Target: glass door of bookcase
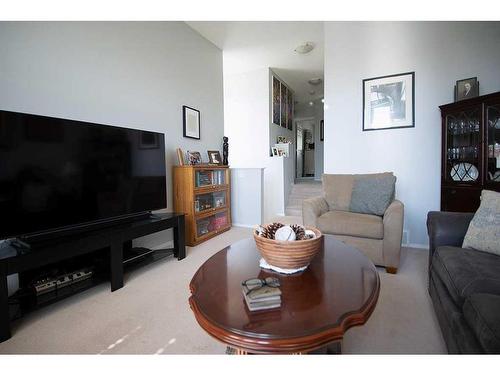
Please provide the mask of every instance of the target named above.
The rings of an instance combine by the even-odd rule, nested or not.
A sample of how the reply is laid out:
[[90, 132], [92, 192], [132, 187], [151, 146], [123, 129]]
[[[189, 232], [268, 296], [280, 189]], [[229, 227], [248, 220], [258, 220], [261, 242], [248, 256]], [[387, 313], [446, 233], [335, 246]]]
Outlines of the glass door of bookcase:
[[485, 179], [487, 183], [500, 184], [500, 104], [494, 105], [486, 106], [486, 126], [487, 130], [486, 135], [486, 172]]
[[214, 232], [216, 233], [223, 229], [227, 228], [229, 223], [228, 211], [222, 211], [206, 217], [196, 219], [196, 236], [199, 238]]
[[466, 110], [451, 114], [446, 115], [446, 145], [447, 151], [446, 158], [445, 179], [450, 182], [471, 184], [480, 183], [480, 179], [481, 131], [481, 112], [480, 107]]
[[199, 170], [195, 170], [195, 188], [202, 187], [220, 185], [226, 185], [226, 174], [224, 169], [209, 169], [205, 170], [201, 169]]
[[195, 206], [195, 213], [202, 213], [210, 211], [214, 211], [221, 208], [226, 207], [227, 201], [227, 189], [222, 191], [215, 191], [206, 193], [196, 194], [194, 202]]

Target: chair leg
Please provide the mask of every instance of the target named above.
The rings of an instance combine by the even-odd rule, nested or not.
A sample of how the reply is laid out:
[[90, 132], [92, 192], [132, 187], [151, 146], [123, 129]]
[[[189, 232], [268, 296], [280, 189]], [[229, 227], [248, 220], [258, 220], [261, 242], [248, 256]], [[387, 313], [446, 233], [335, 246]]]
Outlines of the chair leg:
[[387, 273], [394, 274], [396, 274], [398, 269], [396, 268], [398, 267], [392, 267], [386, 266], [388, 267], [385, 267]]

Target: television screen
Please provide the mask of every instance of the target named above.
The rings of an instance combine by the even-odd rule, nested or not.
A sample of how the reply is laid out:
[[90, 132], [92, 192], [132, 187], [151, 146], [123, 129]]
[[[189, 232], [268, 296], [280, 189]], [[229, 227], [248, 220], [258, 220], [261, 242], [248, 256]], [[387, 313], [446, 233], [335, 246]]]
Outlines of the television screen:
[[0, 211], [3, 217], [0, 227], [0, 239], [47, 231], [86, 223], [111, 219], [166, 207], [166, 175], [164, 134], [119, 127], [5, 111], [0, 111]]

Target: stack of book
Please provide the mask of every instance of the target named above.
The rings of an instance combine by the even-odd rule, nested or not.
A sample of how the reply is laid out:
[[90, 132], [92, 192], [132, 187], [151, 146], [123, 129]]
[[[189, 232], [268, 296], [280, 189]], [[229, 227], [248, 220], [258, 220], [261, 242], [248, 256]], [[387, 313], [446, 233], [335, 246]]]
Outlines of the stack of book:
[[257, 311], [277, 308], [281, 306], [281, 290], [276, 287], [271, 287], [266, 285], [255, 289], [249, 290], [247, 286], [243, 285], [242, 289], [243, 293], [247, 306], [250, 311]]

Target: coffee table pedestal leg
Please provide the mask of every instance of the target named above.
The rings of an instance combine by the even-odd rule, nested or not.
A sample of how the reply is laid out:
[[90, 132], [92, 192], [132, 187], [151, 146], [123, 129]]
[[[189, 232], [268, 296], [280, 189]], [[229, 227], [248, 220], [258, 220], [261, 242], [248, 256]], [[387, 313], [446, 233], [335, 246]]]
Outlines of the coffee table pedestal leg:
[[[329, 344], [326, 346], [308, 353], [299, 353], [301, 352], [293, 353], [288, 354], [323, 354], [334, 355], [341, 354], [342, 341], [338, 340]], [[226, 354], [231, 355], [244, 355], [253, 354], [241, 349], [228, 346], [226, 348]]]

